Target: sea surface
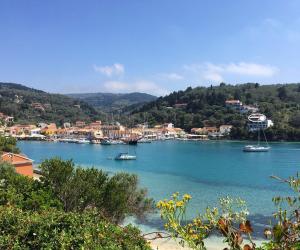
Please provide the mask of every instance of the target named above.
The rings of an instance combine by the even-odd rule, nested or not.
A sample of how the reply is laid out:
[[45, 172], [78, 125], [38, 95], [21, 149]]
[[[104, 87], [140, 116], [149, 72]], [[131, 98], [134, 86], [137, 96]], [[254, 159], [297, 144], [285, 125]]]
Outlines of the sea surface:
[[[247, 202], [251, 218], [258, 228], [263, 224], [269, 224], [272, 212], [276, 210], [272, 202], [272, 197], [280, 195], [287, 195], [291, 193], [287, 185], [270, 178], [271, 174], [285, 178], [296, 174], [300, 169], [300, 143], [271, 143], [271, 151], [262, 153], [244, 153], [242, 149], [246, 142], [212, 141], [199, 142], [183, 141], [159, 141], [136, 146], [118, 145], [101, 145], [42, 142], [31, 142], [19, 141], [18, 145], [24, 153], [38, 164], [45, 159], [56, 156], [66, 159], [73, 159], [75, 163], [85, 167], [94, 167], [111, 172], [128, 172], [137, 174], [140, 179], [140, 185], [147, 188], [149, 195], [157, 201], [165, 198], [169, 198], [171, 194], [178, 191], [182, 194], [188, 193], [193, 197], [187, 214], [188, 220], [198, 213], [204, 212], [206, 206], [217, 206], [218, 199], [228, 195], [232, 197], [241, 197]], [[156, 229], [161, 229], [162, 224], [158, 214], [150, 216], [145, 222], [138, 222], [144, 231], [150, 231]], [[112, 159], [120, 152], [126, 152], [137, 155], [137, 161], [116, 161]]]

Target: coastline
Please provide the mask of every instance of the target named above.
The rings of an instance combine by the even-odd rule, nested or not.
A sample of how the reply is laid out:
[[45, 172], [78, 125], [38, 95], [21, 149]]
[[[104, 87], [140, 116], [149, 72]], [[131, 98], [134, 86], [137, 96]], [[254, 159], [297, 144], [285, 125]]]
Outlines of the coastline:
[[[252, 143], [257, 142], [256, 140], [242, 139], [210, 139], [204, 140], [198, 139], [200, 140], [194, 139], [190, 139], [182, 140], [178, 138], [174, 138], [174, 139], [163, 140], [161, 139], [153, 140], [153, 142], [159, 142], [174, 141], [193, 142], [202, 142], [200, 143], [207, 142], [226, 142], [241, 143], [245, 143], [247, 142]], [[268, 141], [269, 144], [286, 143], [291, 143], [300, 144], [300, 141], [279, 140], [278, 140], [272, 140]], [[57, 143], [57, 141], [48, 140], [34, 139], [23, 139], [19, 138], [18, 141], [38, 142], [48, 142]], [[94, 143], [89, 143], [92, 144]]]

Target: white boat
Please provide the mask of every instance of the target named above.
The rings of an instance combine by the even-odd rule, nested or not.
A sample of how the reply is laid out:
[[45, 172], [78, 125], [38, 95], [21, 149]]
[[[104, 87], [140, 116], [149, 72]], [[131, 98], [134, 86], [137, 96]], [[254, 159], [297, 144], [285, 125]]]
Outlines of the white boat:
[[143, 138], [139, 140], [138, 139], [138, 143], [151, 143], [151, 140], [149, 139]]
[[136, 156], [132, 155], [130, 155], [127, 153], [121, 153], [115, 157], [115, 160], [136, 160]]
[[91, 141], [85, 138], [81, 138], [83, 139], [79, 139], [75, 142], [77, 143], [80, 144], [89, 144], [90, 142]]
[[97, 139], [94, 139], [90, 141], [92, 142], [90, 143], [95, 144], [100, 144], [101, 142], [101, 141]]
[[101, 139], [101, 144], [104, 145], [114, 145], [121, 144], [116, 141], [108, 139], [103, 139], [102, 141]]
[[271, 147], [267, 147], [256, 145], [246, 145], [243, 149], [244, 152], [268, 152], [270, 148]]

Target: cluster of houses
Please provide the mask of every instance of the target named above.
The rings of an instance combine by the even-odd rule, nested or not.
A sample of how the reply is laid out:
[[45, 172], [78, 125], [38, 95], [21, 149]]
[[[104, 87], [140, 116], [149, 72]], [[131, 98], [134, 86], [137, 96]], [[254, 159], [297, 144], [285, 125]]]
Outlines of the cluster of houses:
[[78, 121], [73, 124], [69, 123], [64, 123], [63, 126], [59, 127], [54, 123], [46, 124], [48, 123], [28, 124], [17, 124], [10, 126], [4, 126], [0, 127], [0, 135], [5, 136], [11, 136], [19, 139], [44, 140], [48, 139], [51, 140], [69, 138], [86, 138], [90, 140], [99, 140], [103, 138], [118, 139], [133, 137], [143, 138], [151, 140], [168, 139], [182, 138], [189, 139], [203, 139], [221, 137], [229, 134], [232, 127], [231, 125], [223, 125], [219, 128], [213, 127], [193, 128], [190, 134], [185, 132], [183, 129], [174, 127], [173, 123], [166, 123], [149, 128], [147, 124], [139, 124], [133, 128], [127, 128], [118, 123], [114, 124], [104, 124], [100, 121], [97, 121], [89, 123], [82, 121]]
[[55, 123], [45, 124], [47, 123], [29, 124], [24, 125], [20, 124], [16, 124], [11, 126], [4, 126], [0, 127], [0, 135], [5, 136], [11, 136], [22, 140], [57, 140], [70, 138], [75, 139], [85, 138], [96, 143], [103, 138], [107, 138], [117, 140], [131, 137], [142, 138], [150, 140], [155, 140], [174, 139], [178, 138], [185, 139], [205, 139], [212, 138], [210, 139], [219, 138], [228, 135], [232, 127], [231, 125], [223, 125], [218, 128], [214, 127], [193, 128], [189, 133], [185, 132], [183, 129], [174, 127], [173, 123], [166, 123], [149, 128], [146, 124], [139, 124], [133, 128], [127, 128], [118, 123], [109, 125], [103, 124], [99, 121], [92, 122], [87, 124], [83, 121], [78, 121], [73, 124], [69, 123], [64, 123], [62, 127], [58, 127]]

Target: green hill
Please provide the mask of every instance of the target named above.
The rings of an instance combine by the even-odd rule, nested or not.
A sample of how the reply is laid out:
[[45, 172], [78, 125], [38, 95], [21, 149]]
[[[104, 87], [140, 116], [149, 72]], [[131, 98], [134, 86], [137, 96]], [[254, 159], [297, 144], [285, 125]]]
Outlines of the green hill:
[[56, 94], [50, 94], [43, 91], [27, 87], [19, 84], [11, 83], [6, 83], [0, 82], [0, 112], [14, 117], [16, 122], [24, 123], [33, 122], [55, 122], [60, 125], [64, 122], [73, 122], [77, 120], [83, 120], [87, 121], [99, 119], [103, 118], [103, 114], [96, 110], [85, 102], [68, 97], [64, 95]]
[[123, 94], [103, 93], [94, 93], [72, 94], [68, 94], [68, 96], [77, 99], [84, 101], [94, 107], [103, 111], [108, 112], [124, 111], [133, 107], [137, 108], [146, 103], [153, 101], [157, 99], [155, 96], [143, 93], [134, 92], [134, 93]]
[[188, 131], [193, 127], [212, 126], [219, 126], [223, 124], [230, 124], [235, 127], [232, 132], [232, 138], [239, 139], [248, 138], [255, 135], [248, 134], [246, 129], [247, 115], [241, 114], [237, 111], [226, 108], [225, 103], [226, 99], [239, 99], [245, 104], [259, 106], [259, 112], [263, 113], [270, 119], [272, 119], [275, 125], [272, 129], [268, 129], [267, 133], [270, 140], [300, 140], [300, 84], [285, 84], [263, 85], [252, 83], [237, 85], [228, 85], [222, 82], [219, 86], [188, 88], [184, 91], [180, 91], [174, 92], [167, 96], [158, 98], [157, 100], [149, 103], [137, 109], [131, 114], [135, 122], [147, 122], [151, 125], [168, 122], [173, 122], [175, 126], [183, 128]]

